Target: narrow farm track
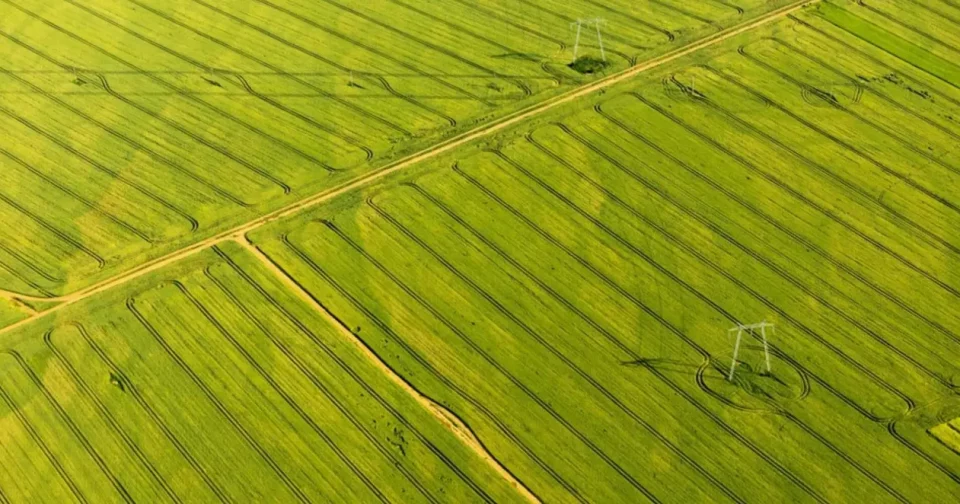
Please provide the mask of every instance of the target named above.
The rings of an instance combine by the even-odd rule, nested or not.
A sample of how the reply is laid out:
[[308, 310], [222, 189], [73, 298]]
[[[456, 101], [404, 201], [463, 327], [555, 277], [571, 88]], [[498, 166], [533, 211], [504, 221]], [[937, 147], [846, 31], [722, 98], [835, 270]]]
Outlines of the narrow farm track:
[[[368, 172], [329, 189], [317, 193], [231, 229], [147, 262], [131, 270], [70, 294], [50, 297], [30, 296], [0, 291], [0, 296], [30, 301], [60, 303], [42, 313], [34, 315], [1, 329], [0, 336], [100, 293], [122, 285], [228, 240], [233, 240], [266, 224], [294, 214], [368, 185], [385, 177], [479, 139], [486, 137], [563, 105], [580, 99], [695, 52], [788, 16], [806, 6], [814, 4], [820, 0], [803, 0], [786, 6], [679, 48], [651, 60], [517, 111], [500, 119], [473, 129], [375, 170]], [[182, 91], [158, 77], [158, 83]], [[115, 56], [107, 54], [131, 68], [135, 67]], [[32, 17], [37, 17], [36, 13], [26, 12]], [[38, 18], [44, 23], [52, 24], [42, 18]], [[73, 38], [77, 38], [75, 34], [66, 33]], [[82, 43], [89, 44], [86, 40], [78, 39]], [[25, 11], [15, 4], [11, 5]]]
[[343, 322], [325, 308], [300, 285], [259, 249], [244, 238], [235, 240], [249, 251], [274, 275], [302, 300], [320, 314], [375, 365], [381, 371], [417, 401], [420, 405], [434, 416], [459, 439], [510, 484], [526, 499], [531, 502], [541, 502], [535, 495], [490, 453], [469, 427], [457, 416], [419, 391], [387, 365], [377, 354], [346, 327]]
[[8, 454], [0, 463], [0, 503], [27, 500], [138, 502], [319, 502], [339, 498], [368, 502], [950, 502], [960, 483], [960, 263], [959, 192], [960, 64], [910, 26], [960, 47], [960, 3], [935, 0], [930, 8], [867, 0], [514, 0], [445, 0], [437, 5], [405, 0], [245, 0], [239, 3], [68, 0], [55, 10], [18, 0], [0, 0], [14, 16], [0, 31], [0, 118], [15, 140], [0, 147], [0, 266], [0, 418]]
[[[215, 248], [217, 255], [227, 264], [231, 271], [243, 279], [244, 283], [252, 288], [271, 306], [276, 309], [318, 348], [331, 359], [385, 409], [389, 411], [437, 456], [483, 499], [488, 502], [492, 500], [438, 448], [418, 429], [384, 399], [376, 389], [365, 381], [326, 344], [321, 340], [300, 320], [271, 295], [222, 250]], [[291, 350], [265, 326], [235, 294], [207, 268], [205, 274], [244, 315], [248, 321], [262, 331], [270, 340], [313, 385], [326, 395], [330, 395], [327, 389], [295, 352]], [[263, 264], [282, 279], [286, 277], [282, 270], [269, 260]], [[263, 262], [266, 257], [246, 241], [242, 239], [241, 244], [249, 249]]]

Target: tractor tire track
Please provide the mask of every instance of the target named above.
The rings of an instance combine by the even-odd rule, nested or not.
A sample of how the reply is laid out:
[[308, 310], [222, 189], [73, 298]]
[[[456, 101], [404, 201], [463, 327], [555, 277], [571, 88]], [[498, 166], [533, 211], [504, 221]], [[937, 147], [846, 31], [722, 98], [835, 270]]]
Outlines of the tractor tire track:
[[298, 258], [345, 299], [379, 328], [395, 343], [405, 350], [412, 358], [440, 382], [459, 396], [485, 416], [506, 437], [537, 465], [548, 474], [572, 496], [582, 503], [589, 503], [572, 485], [567, 482], [541, 459], [501, 420], [494, 413], [437, 369], [419, 353], [350, 293], [328, 273], [324, 270], [288, 239], [288, 235], [283, 235], [282, 239], [285, 247], [295, 254]]
[[[521, 54], [520, 58], [529, 63], [536, 63], [538, 60], [511, 47], [505, 45], [495, 40], [423, 10], [413, 6], [402, 0], [386, 0], [392, 3], [433, 21], [449, 27], [455, 30], [459, 33], [462, 33], [493, 46], [507, 53], [516, 54]], [[506, 78], [523, 91], [524, 96], [532, 96], [533, 92], [527, 83], [520, 79]]]
[[712, 0], [716, 3], [735, 10], [738, 16], [742, 17], [745, 13], [745, 10], [741, 7], [737, 5], [730, 3], [725, 0]]
[[139, 446], [119, 423], [97, 394], [87, 383], [73, 365], [53, 342], [53, 334], [56, 329], [50, 329], [44, 333], [43, 339], [44, 343], [59, 364], [66, 370], [70, 377], [90, 403], [94, 405], [100, 417], [109, 427], [115, 438], [120, 438], [129, 451], [134, 454], [138, 461], [160, 487], [171, 501], [178, 504], [182, 502], [169, 485], [167, 481], [160, 473]]
[[56, 399], [49, 391], [33, 370], [16, 350], [6, 349], [0, 352], [13, 358], [32, 384], [39, 390], [47, 402], [54, 410], [61, 421], [66, 424], [71, 433], [81, 445], [84, 451], [95, 463], [102, 474], [112, 485], [124, 502], [133, 503], [132, 498], [119, 480], [100, 455], [93, 447], [88, 440]]
[[91, 211], [113, 223], [149, 244], [154, 244], [156, 240], [150, 237], [146, 232], [139, 229], [117, 217], [104, 209], [99, 205], [83, 196], [67, 186], [32, 166], [14, 154], [1, 147], [0, 148], [0, 154], [6, 157], [29, 172], [76, 200]]
[[59, 460], [39, 434], [34, 426], [8, 394], [7, 390], [0, 383], [0, 398], [18, 421], [24, 428], [31, 439], [42, 452], [47, 460], [51, 464], [58, 475], [65, 484], [76, 499], [81, 503], [85, 504], [89, 502], [76, 483], [71, 476], [67, 473]]
[[[960, 28], [960, 19], [959, 19], [948, 14], [941, 10], [935, 9], [929, 5], [919, 2], [916, 0], [907, 0], [908, 2], [921, 9], [929, 12], [938, 18], [943, 19]], [[956, 5], [952, 5], [952, 7], [957, 7]], [[943, 2], [949, 4], [949, 2]]]
[[[671, 43], [676, 40], [675, 35], [669, 30], [664, 27], [656, 25], [647, 20], [635, 18], [630, 19], [651, 31], [665, 38], [667, 42]], [[577, 20], [564, 15], [529, 0], [518, 0], [523, 4], [546, 13], [562, 20], [566, 23], [575, 23]], [[620, 37], [614, 34], [608, 34], [606, 37], [607, 40], [619, 42], [628, 47], [640, 50], [647, 50], [651, 48], [637, 45], [632, 41], [626, 38]]]
[[[209, 103], [198, 98], [187, 91], [158, 77], [158, 73], [144, 70], [95, 44], [24, 8], [15, 4], [10, 0], [0, 0], [43, 24], [131, 69], [133, 74], [142, 75], [186, 99], [211, 111], [280, 146], [310, 162], [328, 171], [335, 171], [335, 169], [283, 139], [270, 134], [259, 128]], [[213, 70], [198, 62], [178, 53], [172, 55], [198, 67], [208, 74]], [[112, 19], [99, 17], [109, 24]], [[132, 31], [131, 35], [136, 37], [140, 34]]]
[[[735, 324], [740, 324], [739, 320], [701, 292], [668, 270], [601, 223], [582, 210], [571, 203], [570, 208], [594, 224], [646, 262], [709, 305], [716, 311]], [[906, 502], [900, 494], [859, 463], [854, 460], [836, 445], [793, 416], [786, 417], [803, 429], [816, 434], [815, 438], [819, 441], [828, 449], [846, 461], [859, 472], [899, 500]], [[793, 319], [771, 303], [770, 308], [812, 337], [826, 345], [833, 346], [816, 333]], [[878, 384], [906, 402], [907, 412], [913, 410], [914, 402], [910, 398], [904, 395], [885, 382], [880, 380]], [[851, 360], [850, 365], [872, 374], [867, 368], [854, 361], [837, 349], [844, 358]], [[819, 381], [822, 381], [816, 375], [797, 363], [796, 367], [803, 370]], [[853, 401], [842, 395], [837, 395], [842, 401]], [[554, 194], [555, 197], [566, 199], [562, 195]], [[740, 288], [749, 291], [740, 284]], [[740, 282], [732, 280], [736, 285]]]
[[[922, 87], [930, 87], [911, 77], [905, 75], [881, 60], [846, 41], [839, 38], [813, 25], [806, 21], [791, 14], [787, 16], [793, 22], [841, 46], [847, 51], [857, 54], [859, 58], [862, 58], [892, 73], [896, 73], [901, 78]], [[945, 100], [956, 106], [960, 107], [960, 101], [952, 97], [942, 93], [938, 93], [935, 98]], [[916, 69], [915, 65], [909, 65]]]
[[[181, 284], [176, 287], [203, 316], [257, 372], [284, 401], [340, 458], [381, 502], [390, 502], [375, 485], [315, 421], [270, 375], [219, 321]], [[334, 398], [326, 387], [318, 386], [318, 388], [351, 423], [389, 460], [398, 467], [401, 466], [366, 429], [358, 423], [340, 402]], [[263, 332], [278, 349], [293, 362], [289, 349], [278, 342], [272, 333]], [[410, 479], [410, 475], [401, 469], [401, 472], [424, 497], [433, 502], [432, 496], [425, 492], [418, 483]], [[227, 293], [224, 286], [212, 275], [208, 266], [203, 273], [223, 292]], [[306, 375], [307, 372], [300, 361], [295, 360], [297, 368]], [[230, 293], [228, 297], [237, 305], [235, 297]], [[309, 375], [312, 383], [317, 386], [316, 378]]]
[[[906, 149], [956, 175], [960, 175], [960, 169], [942, 160], [917, 147], [890, 129], [870, 120], [833, 100], [825, 100], [831, 107], [848, 115], [894, 139]], [[779, 76], [785, 80], [801, 88], [806, 85], [803, 83], [763, 60], [748, 53], [745, 46], [741, 46], [738, 50], [739, 54], [743, 56], [749, 61]]]
[[[58, 276], [61, 272], [52, 273], [44, 270], [43, 267], [32, 260], [25, 257], [19, 252], [0, 241], [0, 250], [8, 254], [18, 262], [22, 264], [42, 278], [51, 282], [58, 283], [66, 281], [64, 277]], [[30, 280], [29, 286], [40, 289], [39, 285]], [[27, 281], [25, 277], [21, 276], [19, 273], [15, 275], [25, 281]]]
[[[41, 286], [4, 261], [0, 259], [0, 270], [5, 271], [18, 280], [22, 282], [27, 286], [33, 289], [40, 294], [40, 299], [46, 299], [55, 297], [54, 293]], [[9, 293], [17, 297], [33, 297], [28, 294], [20, 292], [15, 292], [8, 290], [4, 290], [3, 292]], [[10, 250], [0, 242], [0, 249], [9, 253]]]
[[[278, 301], [244, 271], [226, 254], [217, 247], [214, 251], [230, 268], [273, 307], [282, 313], [284, 317], [326, 355], [337, 363], [338, 367], [351, 377], [354, 382], [359, 385], [385, 410], [390, 412], [396, 420], [406, 427], [421, 442], [485, 502], [492, 503], [492, 498], [467, 475], [417, 428], [392, 406], [371, 386], [364, 380], [329, 347]], [[211, 273], [206, 275], [244, 315], [249, 322], [253, 324], [270, 339], [295, 367], [319, 389], [326, 394], [326, 388], [301, 359], [277, 338], [239, 299], [232, 291]]]
[[[585, 371], [541, 336], [537, 332], [460, 270], [392, 216], [377, 205], [372, 197], [367, 199], [366, 204], [385, 220], [437, 261], [449, 272], [462, 281], [494, 307], [503, 316], [512, 322], [530, 337], [542, 346], [606, 398], [622, 412], [659, 441], [676, 456], [687, 464], [734, 502], [745, 502], [707, 471], [655, 428], [652, 424], [643, 419], [592, 376]], [[617, 464], [615, 468], [631, 485], [654, 502], [659, 502], [653, 493]]]
[[[455, 118], [434, 107], [424, 104], [415, 98], [423, 98], [427, 99], [433, 97], [428, 97], [408, 95], [396, 91], [387, 79], [381, 75], [377, 75], [374, 79], [386, 90], [393, 96], [397, 97], [422, 109], [446, 121], [451, 128], [457, 127], [458, 122]], [[472, 99], [466, 98], [466, 100], [474, 101]], [[435, 97], [439, 99], [444, 97]]]
[[[857, 0], [858, 6], [868, 10], [891, 22], [892, 24], [897, 25], [926, 39], [933, 43], [947, 48], [956, 53], [960, 54], [960, 48], [943, 40], [942, 38], [936, 37], [917, 27], [904, 22], [893, 15], [875, 8], [870, 5], [864, 0]], [[854, 15], [850, 10], [844, 9]]]
[[55, 226], [39, 215], [27, 209], [13, 199], [0, 192], [0, 200], [35, 223], [78, 251], [86, 255], [97, 264], [97, 270], [101, 270], [106, 264], [106, 260], [99, 254]]
[[[470, 67], [485, 73], [493, 77], [504, 78], [511, 81], [521, 89], [523, 90], [525, 95], [529, 96], [531, 92], [529, 87], [519, 79], [511, 79], [498, 72], [466, 58], [451, 50], [409, 33], [391, 25], [383, 22], [358, 10], [333, 0], [320, 0], [320, 1], [365, 20], [386, 30], [394, 33], [405, 39], [415, 42], [434, 51], [445, 55]], [[275, 5], [267, 0], [254, 0], [260, 3], [276, 8]]]
[[[680, 7], [656, 0], [648, 0], [650, 4], [656, 5], [667, 11], [671, 11], [682, 16], [695, 20], [701, 23], [715, 27], [719, 27], [718, 23], [714, 20], [700, 16]], [[586, 3], [618, 15], [637, 23], [650, 23], [642, 18], [595, 0], [582, 0]], [[662, 31], [670, 31], [663, 27], [658, 27]], [[656, 26], [651, 23], [650, 26]]]
[[118, 377], [126, 390], [130, 392], [134, 400], [140, 408], [150, 419], [155, 426], [160, 430], [175, 449], [184, 459], [187, 463], [200, 477], [221, 503], [229, 504], [231, 501], [222, 490], [176, 436], [169, 427], [140, 393], [136, 386], [93, 339], [88, 332], [85, 326], [79, 323], [74, 324], [82, 338], [98, 357], [102, 364], [109, 368], [112, 374]]
[[[352, 72], [352, 69], [348, 68], [313, 51], [279, 36], [260, 26], [249, 22], [239, 17], [201, 0], [193, 0], [194, 2], [207, 8], [243, 26], [247, 27], [284, 45], [344, 72]], [[456, 127], [456, 121], [449, 116], [419, 101], [413, 96], [409, 96], [398, 92], [391, 87], [382, 76], [375, 77], [391, 95], [432, 114], [448, 122], [452, 127]], [[298, 75], [284, 71], [281, 75], [291, 79], [299, 79]], [[370, 78], [365, 74], [359, 74], [363, 77]], [[325, 96], [318, 92], [317, 96]], [[326, 93], [330, 96], [337, 95]], [[407, 132], [408, 136], [413, 133]]]
[[887, 423], [887, 432], [905, 447], [956, 483], [960, 484], [960, 476], [950, 468], [939, 461], [935, 459], [898, 432], [896, 428], [898, 420], [893, 420]]
[[[231, 412], [226, 408], [213, 392], [187, 364], [180, 355], [176, 353], [166, 340], [140, 312], [136, 307], [134, 298], [128, 298], [125, 304], [128, 310], [163, 349], [167, 355], [177, 366], [201, 391], [211, 404], [247, 444], [264, 461], [298, 501], [306, 503], [308, 499], [270, 455]], [[177, 281], [169, 281], [180, 290], [182, 284]]]
[[557, 45], [560, 52], [564, 50], [568, 47], [564, 41], [523, 25], [503, 16], [494, 10], [486, 8], [475, 2], [471, 2], [467, 0], [450, 0], [469, 9], [479, 12], [488, 18], [497, 20], [499, 22], [529, 34]]

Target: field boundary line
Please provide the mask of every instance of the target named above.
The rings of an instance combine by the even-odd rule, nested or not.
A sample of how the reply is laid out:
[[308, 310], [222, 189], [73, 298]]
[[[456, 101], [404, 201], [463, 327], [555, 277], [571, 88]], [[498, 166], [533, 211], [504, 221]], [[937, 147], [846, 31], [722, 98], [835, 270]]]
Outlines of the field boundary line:
[[349, 341], [379, 370], [415, 400], [468, 448], [478, 456], [505, 480], [523, 497], [529, 502], [540, 503], [539, 499], [489, 452], [470, 427], [456, 415], [418, 390], [410, 383], [398, 374], [348, 328], [299, 284], [279, 267], [262, 251], [243, 237], [232, 239], [254, 256], [270, 273], [284, 284], [286, 288], [296, 295], [322, 317], [330, 325]]
[[460, 134], [389, 164], [360, 175], [331, 188], [325, 189], [233, 228], [146, 262], [132, 269], [70, 294], [50, 298], [23, 295], [0, 290], [0, 297], [14, 297], [28, 301], [61, 302], [57, 306], [0, 329], [0, 337], [39, 318], [49, 315], [98, 293], [123, 284], [225, 241], [232, 240], [269, 223], [292, 215], [300, 211], [325, 202], [381, 179], [391, 174], [442, 154], [475, 140], [485, 137], [557, 107], [611, 86], [695, 52], [787, 16], [820, 0], [802, 0], [785, 6], [741, 24], [714, 34], [622, 71], [514, 112], [492, 122]]

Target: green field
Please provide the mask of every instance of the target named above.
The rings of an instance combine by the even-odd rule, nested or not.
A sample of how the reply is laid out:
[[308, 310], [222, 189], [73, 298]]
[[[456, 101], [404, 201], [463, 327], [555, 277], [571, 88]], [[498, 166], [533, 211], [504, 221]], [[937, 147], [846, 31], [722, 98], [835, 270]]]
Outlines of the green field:
[[[952, 0], [823, 0], [786, 12], [782, 1], [442, 0], [175, 2], [140, 0], [36, 5], [0, 0], [0, 118], [11, 140], [1, 143], [0, 322], [2, 329], [0, 501], [245, 502], [955, 502], [960, 492], [960, 5]], [[570, 68], [575, 19], [600, 16], [607, 68], [584, 76]], [[530, 115], [447, 150], [442, 142], [520, 112]], [[733, 326], [770, 322], [768, 360], [760, 333], [748, 333], [735, 359]], [[570, 100], [564, 95], [638, 65], [650, 67]], [[580, 56], [600, 57], [593, 25], [581, 33]], [[649, 61], [699, 40], [709, 41], [672, 59]], [[269, 219], [262, 217], [311, 195], [316, 199]]]
[[[583, 76], [568, 68], [575, 34], [569, 23], [586, 10], [605, 16], [610, 73], [787, 2], [744, 2], [745, 13], [713, 0], [691, 9], [674, 0], [648, 4], [498, 0], [429, 2], [426, 6], [401, 0], [366, 2], [241, 0], [218, 6], [203, 0], [175, 1], [30, 2], [3, 0], [0, 27], [0, 123], [8, 140], [0, 151], [5, 192], [0, 195], [0, 218], [5, 223], [0, 250], [0, 286], [9, 291], [43, 298], [72, 292], [344, 181], [491, 120], [543, 100], [598, 76]], [[598, 57], [597, 38], [587, 27], [580, 54]]]

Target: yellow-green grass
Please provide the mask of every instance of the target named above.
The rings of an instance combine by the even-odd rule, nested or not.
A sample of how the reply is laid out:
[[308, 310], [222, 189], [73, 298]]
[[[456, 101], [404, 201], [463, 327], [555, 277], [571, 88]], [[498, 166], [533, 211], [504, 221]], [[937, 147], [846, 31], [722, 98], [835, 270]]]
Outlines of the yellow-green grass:
[[344, 337], [288, 291], [248, 253], [228, 243], [140, 281], [120, 291], [108, 293], [59, 313], [54, 321], [36, 324], [17, 333], [0, 357], [0, 403], [4, 450], [0, 488], [8, 501], [65, 502], [72, 500], [159, 502], [164, 501], [354, 502], [377, 501], [509, 502], [520, 496], [497, 474]]
[[[934, 416], [957, 406], [956, 388], [960, 381], [960, 289], [955, 177], [956, 88], [826, 22], [815, 7], [807, 12], [652, 73], [487, 144], [489, 151], [465, 150], [419, 173], [252, 233], [253, 242], [420, 388], [463, 416], [496, 455], [545, 500], [780, 501], [950, 501], [960, 483], [960, 458], [925, 432]], [[768, 376], [759, 336], [749, 337], [733, 382], [727, 380], [733, 346], [728, 327], [763, 320], [776, 323]]]
[[28, 316], [28, 313], [14, 301], [6, 298], [0, 298], [0, 326], [6, 326], [24, 319]]
[[[249, 234], [253, 244], [409, 384], [465, 421], [497, 462], [546, 502], [949, 502], [960, 484], [960, 459], [942, 425], [960, 406], [960, 243], [957, 190], [960, 87], [929, 57], [945, 49], [915, 45], [923, 34], [885, 26], [875, 12], [866, 26], [855, 2], [830, 2], [685, 58], [507, 132]], [[101, 500], [374, 500], [451, 502], [519, 499], [505, 481], [244, 250], [229, 242], [7, 334], [0, 379], [5, 464], [0, 464], [0, 491], [11, 501], [97, 496]], [[410, 37], [387, 28], [376, 12], [404, 27], [430, 19], [444, 65], [506, 65], [510, 74], [456, 80], [511, 95], [518, 80], [564, 71], [561, 63], [528, 66], [525, 52], [489, 53], [498, 44], [522, 47], [538, 14], [560, 27], [581, 7], [648, 14], [670, 11], [656, 25], [682, 31], [681, 18], [721, 19], [729, 3], [547, 1], [414, 4], [401, 0], [357, 5], [326, 1], [282, 3], [323, 22], [332, 30], [373, 31], [419, 65]], [[134, 233], [136, 221], [171, 244], [195, 239], [171, 229], [185, 225], [150, 190], [133, 192], [151, 204], [101, 207], [74, 196], [73, 209], [43, 211], [47, 189], [18, 187], [3, 219], [35, 214], [22, 229], [58, 236], [67, 246], [23, 244], [0, 249], [1, 264], [32, 264], [33, 268], [2, 267], [11, 284], [53, 293], [80, 271], [110, 271], [109, 236]], [[208, 178], [162, 184], [176, 168], [155, 155], [181, 159], [189, 150], [152, 118], [144, 128], [156, 155], [134, 154], [127, 165], [168, 195], [182, 191], [190, 213], [226, 222], [267, 209], [283, 191], [253, 176], [230, 178], [221, 152], [183, 169]], [[127, 112], [97, 105], [105, 93], [62, 92], [103, 82], [96, 73], [77, 71], [67, 87], [50, 74], [7, 75], [2, 88], [21, 93], [32, 84], [136, 135]], [[154, 74], [191, 88], [190, 96], [281, 123], [262, 99], [230, 94], [239, 76], [218, 71], [200, 75], [165, 56], [173, 72]], [[283, 92], [364, 91], [321, 74], [291, 78], [271, 70], [241, 75], [251, 89], [270, 88], [270, 99], [292, 111], [313, 107]], [[203, 121], [149, 93], [166, 87], [150, 76], [117, 74], [118, 86], [178, 120], [209, 124], [211, 138], [235, 129]], [[41, 150], [13, 144], [7, 158], [23, 180], [56, 180], [57, 164]], [[763, 320], [772, 322], [769, 374], [759, 335], [748, 334], [730, 381], [733, 342], [728, 327]], [[231, 215], [204, 180], [229, 183], [254, 205]], [[73, 211], [85, 216], [89, 238], [69, 248], [72, 231], [50, 226]], [[270, 61], [273, 42], [233, 25], [234, 40]], [[629, 42], [670, 37], [638, 23], [610, 51], [632, 54]], [[935, 34], [952, 20], [880, 5]], [[151, 3], [190, 26], [209, 22], [202, 9]], [[405, 94], [431, 82], [444, 101], [451, 89], [422, 74], [402, 79]], [[266, 2], [220, 5], [249, 20], [262, 20]], [[51, 123], [50, 109], [31, 94], [20, 114]], [[171, 42], [237, 64], [238, 54], [183, 40]], [[152, 50], [129, 33], [109, 42], [116, 51]], [[285, 177], [320, 187], [297, 163], [279, 163]], [[87, 6], [134, 20], [126, 2]], [[43, 10], [80, 30], [69, 5]], [[357, 123], [355, 131], [383, 142], [381, 126]], [[319, 152], [340, 147], [307, 143], [291, 128], [291, 142]], [[46, 126], [87, 141], [78, 123]], [[59, 191], [78, 190], [85, 179], [78, 169]], [[451, 22], [472, 32], [472, 46], [452, 35]], [[130, 185], [100, 169], [106, 187]], [[137, 247], [117, 243], [117, 256], [135, 257]], [[481, 8], [497, 22], [485, 24], [468, 14]], [[32, 152], [48, 171], [17, 161]], [[501, 21], [518, 37], [493, 38]], [[224, 25], [202, 25], [214, 36], [227, 36]], [[43, 66], [42, 58], [17, 53], [17, 60]], [[7, 113], [11, 127], [36, 130]], [[528, 15], [507, 19], [512, 4]], [[745, 11], [770, 7], [747, 1]], [[946, 13], [953, 2], [932, 2]], [[153, 225], [155, 214], [173, 224]]]
[[960, 454], [960, 419], [953, 420], [940, 424], [929, 429], [930, 434], [943, 444]]
[[[603, 32], [612, 72], [783, 5], [786, 1], [746, 2], [740, 10], [715, 0], [692, 9], [674, 1], [606, 4], [589, 0], [558, 2], [544, 0], [468, 2], [453, 0], [425, 4], [403, 0], [352, 1], [250, 0], [229, 3], [126, 0], [119, 2], [30, 2], [3, 0], [0, 24], [0, 123], [8, 140], [0, 151], [0, 221], [0, 290], [48, 297], [72, 292], [391, 161], [594, 78], [569, 70], [574, 35], [569, 22], [591, 12], [608, 20]], [[585, 27], [579, 54], [600, 56], [593, 27]]]
[[[957, 26], [947, 23], [958, 18], [939, 17], [932, 23], [921, 25], [925, 29], [934, 32], [916, 31], [918, 20], [914, 18], [913, 13], [921, 11], [920, 7], [911, 8], [905, 20], [900, 20], [885, 11], [896, 6], [895, 2], [886, 2], [876, 5], [870, 3], [868, 8], [852, 2], [838, 1], [834, 2], [824, 2], [818, 8], [823, 19], [862, 38], [866, 43], [900, 58], [912, 65], [948, 82], [956, 82], [960, 77], [960, 67], [955, 63], [957, 56], [955, 48], [947, 47], [936, 41], [937, 37], [955, 32]], [[951, 6], [944, 2], [935, 2], [939, 8], [947, 8]], [[905, 26], [904, 22], [911, 23], [909, 27]], [[915, 7], [908, 2], [908, 6]]]

